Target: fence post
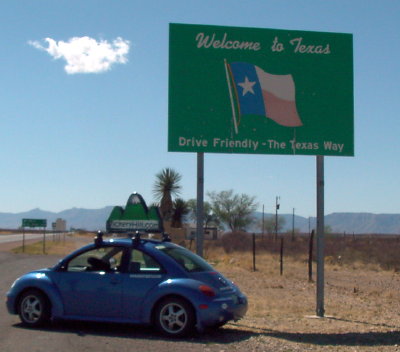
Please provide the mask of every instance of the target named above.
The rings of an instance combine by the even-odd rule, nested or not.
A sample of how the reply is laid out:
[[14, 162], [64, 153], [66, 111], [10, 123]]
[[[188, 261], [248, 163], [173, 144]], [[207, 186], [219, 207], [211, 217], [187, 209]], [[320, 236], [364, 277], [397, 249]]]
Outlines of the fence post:
[[23, 227], [23, 231], [22, 246], [22, 251], [24, 254], [25, 250], [25, 227]]
[[282, 236], [281, 240], [280, 251], [280, 274], [282, 277], [283, 273], [283, 255], [284, 243], [284, 239]]
[[46, 248], [45, 244], [46, 238], [45, 233], [45, 229], [43, 229], [43, 254], [45, 254], [45, 248]]
[[253, 271], [256, 271], [256, 248], [255, 237], [255, 233], [253, 233], [252, 236], [252, 242], [253, 258]]

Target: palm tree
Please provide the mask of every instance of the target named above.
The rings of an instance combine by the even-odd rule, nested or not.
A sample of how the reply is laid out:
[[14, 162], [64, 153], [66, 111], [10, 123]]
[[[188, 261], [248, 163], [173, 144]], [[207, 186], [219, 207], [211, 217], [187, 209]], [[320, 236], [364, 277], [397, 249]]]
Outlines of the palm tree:
[[159, 203], [159, 207], [161, 215], [164, 220], [169, 220], [172, 214], [173, 210], [173, 205], [172, 196], [176, 196], [179, 195], [181, 188], [180, 182], [182, 177], [178, 172], [171, 168], [165, 168], [160, 172], [156, 174], [156, 180], [153, 187], [153, 193]]

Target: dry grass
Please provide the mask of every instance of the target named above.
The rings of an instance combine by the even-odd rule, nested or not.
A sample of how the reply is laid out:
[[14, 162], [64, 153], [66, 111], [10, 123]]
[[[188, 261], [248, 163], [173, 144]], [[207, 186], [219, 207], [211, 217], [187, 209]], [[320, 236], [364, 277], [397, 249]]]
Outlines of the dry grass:
[[11, 250], [14, 253], [23, 253], [35, 255], [48, 254], [52, 254], [57, 255], [64, 256], [86, 244], [90, 243], [93, 239], [95, 235], [94, 233], [79, 233], [74, 235], [70, 234], [65, 234], [47, 235], [45, 244], [43, 246], [43, 241], [39, 241], [25, 246], [25, 249], [21, 246], [16, 247]]
[[[279, 241], [270, 239], [257, 242], [256, 271], [253, 271], [253, 257], [249, 245], [240, 240], [235, 249], [235, 236], [230, 236], [228, 254], [223, 244], [206, 244], [207, 259], [214, 263], [215, 267], [238, 284], [249, 299], [249, 310], [247, 316], [240, 323], [257, 331], [266, 329], [286, 334], [311, 334], [326, 335], [354, 333], [362, 339], [367, 336], [373, 340], [382, 334], [395, 332], [395, 341], [399, 343], [400, 320], [399, 316], [400, 300], [400, 275], [398, 271], [400, 260], [398, 253], [400, 243], [396, 237], [382, 238], [372, 236], [360, 238], [328, 238], [326, 242], [325, 279], [325, 307], [327, 319], [309, 319], [316, 313], [316, 283], [308, 281], [308, 239], [297, 239], [293, 242], [285, 238], [283, 275], [280, 275]], [[374, 350], [385, 350], [384, 346], [380, 347]], [[313, 279], [316, 277], [314, 262]], [[344, 350], [343, 345], [337, 350]], [[364, 344], [369, 346], [369, 340]]]

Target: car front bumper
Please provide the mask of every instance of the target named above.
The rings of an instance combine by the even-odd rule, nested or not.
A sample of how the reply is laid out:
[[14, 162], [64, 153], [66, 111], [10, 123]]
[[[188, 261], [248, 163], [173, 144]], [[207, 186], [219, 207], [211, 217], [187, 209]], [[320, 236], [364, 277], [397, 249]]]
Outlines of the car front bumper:
[[9, 292], [6, 295], [6, 306], [9, 313], [10, 314], [17, 314], [15, 300], [16, 297]]

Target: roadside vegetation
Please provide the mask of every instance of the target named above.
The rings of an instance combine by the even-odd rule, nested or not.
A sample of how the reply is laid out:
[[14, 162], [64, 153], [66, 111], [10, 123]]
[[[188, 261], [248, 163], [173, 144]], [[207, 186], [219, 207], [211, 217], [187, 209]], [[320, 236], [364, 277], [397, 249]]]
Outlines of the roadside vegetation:
[[[213, 226], [230, 229], [232, 231], [237, 231], [242, 230], [256, 222], [252, 215], [256, 209], [257, 205], [255, 197], [245, 194], [240, 194], [236, 193], [232, 190], [224, 190], [219, 192], [214, 191], [206, 193], [209, 200], [204, 202], [204, 227]], [[180, 196], [182, 188], [180, 183], [182, 179], [182, 174], [171, 168], [165, 168], [155, 175], [155, 181], [153, 187], [153, 194], [156, 199], [156, 203], [159, 207], [160, 213], [164, 223], [168, 222], [172, 228], [180, 228], [185, 221], [195, 221], [196, 207], [197, 209], [196, 199], [183, 200]]]
[[[325, 237], [325, 264], [335, 270], [342, 268], [353, 269], [359, 269], [366, 268], [377, 271], [383, 270], [387, 271], [400, 272], [400, 236], [380, 235], [357, 235], [347, 236], [330, 234]], [[280, 262], [280, 255], [281, 239], [284, 239], [283, 258], [284, 264], [290, 262], [304, 268], [304, 275], [307, 276], [308, 261], [310, 242], [310, 237], [305, 234], [299, 234], [293, 239], [291, 233], [280, 234], [278, 240], [275, 240], [273, 235], [265, 235], [257, 234], [255, 242], [255, 249], [256, 271], [260, 270], [261, 262], [267, 258], [274, 267], [279, 268]], [[251, 234], [244, 232], [227, 232], [220, 239], [204, 241], [204, 258], [215, 264], [228, 263], [232, 261], [241, 266], [244, 270], [253, 271], [253, 243]], [[92, 242], [96, 234], [91, 232], [79, 232], [71, 234], [59, 235], [46, 234], [45, 247], [42, 240], [26, 245], [24, 249], [21, 245], [11, 250], [15, 253], [42, 254], [45, 248], [45, 254], [65, 255], [85, 244]], [[173, 241], [194, 251], [195, 247], [195, 241], [186, 239], [181, 235], [171, 235]], [[313, 262], [315, 266], [315, 239], [313, 240]]]
[[[296, 229], [283, 234], [284, 218], [272, 216], [257, 220], [252, 216], [257, 207], [256, 197], [245, 194], [236, 193], [232, 190], [206, 192], [208, 199], [204, 203], [204, 227], [217, 227], [221, 230], [230, 230], [216, 240], [205, 240], [204, 247], [204, 255], [207, 260], [218, 264], [222, 258], [240, 258], [245, 270], [254, 269], [253, 246], [252, 236], [245, 231], [250, 226], [259, 230], [255, 238], [255, 257], [268, 256], [276, 266], [281, 259], [279, 252], [283, 251], [283, 261], [293, 261], [301, 265], [309, 265], [310, 234], [302, 234]], [[325, 264], [337, 267], [345, 267], [373, 266], [380, 270], [387, 270], [400, 271], [400, 236], [366, 235], [335, 235], [326, 227], [325, 232]], [[196, 199], [183, 200], [180, 196], [182, 189], [181, 183], [182, 175], [177, 171], [171, 168], [164, 168], [155, 175], [155, 181], [153, 187], [153, 192], [161, 213], [164, 222], [167, 226], [173, 239], [178, 243], [192, 250], [195, 250], [195, 241], [186, 239], [182, 229], [185, 223], [191, 222], [193, 226], [196, 220]], [[45, 244], [41, 241], [13, 249], [14, 253], [49, 254], [57, 254], [64, 255], [92, 240], [95, 234], [86, 232], [80, 232], [72, 234], [47, 234]], [[314, 252], [313, 259], [315, 261], [315, 237], [313, 243]]]

